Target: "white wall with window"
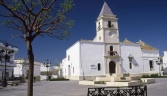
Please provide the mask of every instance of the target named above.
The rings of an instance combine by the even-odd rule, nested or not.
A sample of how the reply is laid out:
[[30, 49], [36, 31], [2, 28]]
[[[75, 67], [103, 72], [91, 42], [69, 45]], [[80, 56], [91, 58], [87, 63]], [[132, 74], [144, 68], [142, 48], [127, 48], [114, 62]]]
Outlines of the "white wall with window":
[[[29, 63], [28, 59], [24, 58], [17, 58], [13, 61], [16, 63], [16, 67], [14, 67], [14, 75], [15, 77], [24, 76], [25, 78], [29, 77], [26, 75], [28, 75], [29, 67]], [[40, 68], [42, 64], [41, 62], [35, 61], [34, 62], [34, 77], [40, 78]]]
[[76, 80], [74, 79], [79, 79], [79, 77], [78, 77], [80, 73], [79, 70], [80, 72], [80, 55], [79, 57], [80, 51], [80, 44], [81, 43], [77, 42], [73, 45], [68, 49], [67, 49], [66, 53], [66, 57], [67, 58], [63, 59], [62, 64], [63, 70], [62, 68], [63, 73], [62, 71], [64, 77], [73, 79]]
[[[81, 60], [80, 63], [81, 61], [80, 65], [81, 63], [80, 67], [82, 71], [80, 71], [80, 75], [83, 76], [81, 75], [88, 76], [94, 76], [105, 75], [105, 72], [104, 67], [105, 69], [104, 60], [104, 47], [103, 43], [97, 42], [81, 42], [81, 50], [80, 57], [83, 57], [79, 60]], [[100, 67], [100, 70], [98, 70], [98, 63]]]
[[[133, 73], [131, 74], [136, 73], [142, 73], [143, 71], [142, 72], [143, 68], [142, 60], [141, 56], [142, 57], [140, 46], [137, 44], [122, 44], [120, 45], [121, 53], [122, 67], [123, 74], [124, 73]], [[132, 57], [132, 62], [129, 61], [129, 58], [128, 58], [131, 53]]]
[[158, 73], [159, 71], [159, 65], [156, 64], [157, 59], [158, 61], [159, 55], [159, 51], [157, 50], [143, 50], [141, 51], [142, 53], [143, 70], [143, 73]]

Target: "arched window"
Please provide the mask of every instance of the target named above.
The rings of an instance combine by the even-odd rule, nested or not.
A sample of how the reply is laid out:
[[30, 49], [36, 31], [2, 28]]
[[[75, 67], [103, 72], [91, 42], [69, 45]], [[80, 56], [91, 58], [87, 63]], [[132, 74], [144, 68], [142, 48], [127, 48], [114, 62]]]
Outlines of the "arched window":
[[101, 70], [101, 67], [99, 62], [98, 65], [98, 71]]
[[151, 60], [149, 60], [150, 70], [151, 72], [153, 68], [153, 61]]
[[113, 46], [110, 46], [110, 56], [113, 56], [114, 55], [113, 50]]
[[108, 21], [108, 27], [111, 28], [112, 27], [111, 22], [112, 21]]
[[132, 68], [132, 63], [130, 61], [129, 66], [131, 70]]
[[70, 56], [68, 54], [68, 61], [70, 61]]
[[98, 25], [98, 30], [100, 30], [101, 24], [100, 26], [100, 21]]

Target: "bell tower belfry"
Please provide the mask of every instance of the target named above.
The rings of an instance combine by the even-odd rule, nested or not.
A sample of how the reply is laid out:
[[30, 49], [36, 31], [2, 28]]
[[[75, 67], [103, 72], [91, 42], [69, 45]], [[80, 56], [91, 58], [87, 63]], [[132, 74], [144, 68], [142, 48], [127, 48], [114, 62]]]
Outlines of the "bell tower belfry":
[[109, 74], [109, 75], [117, 73], [121, 73], [121, 71], [122, 67], [121, 69], [120, 53], [119, 36], [118, 25], [118, 21], [117, 23], [118, 18], [116, 18], [116, 14], [115, 16], [105, 1], [103, 5], [103, 6], [99, 15], [96, 22], [96, 42], [103, 42], [104, 44], [104, 58], [105, 70], [105, 74]]
[[118, 25], [116, 15], [114, 15], [109, 7], [105, 1], [104, 4], [98, 17], [96, 23], [96, 40], [99, 42], [114, 43], [119, 43], [119, 36]]

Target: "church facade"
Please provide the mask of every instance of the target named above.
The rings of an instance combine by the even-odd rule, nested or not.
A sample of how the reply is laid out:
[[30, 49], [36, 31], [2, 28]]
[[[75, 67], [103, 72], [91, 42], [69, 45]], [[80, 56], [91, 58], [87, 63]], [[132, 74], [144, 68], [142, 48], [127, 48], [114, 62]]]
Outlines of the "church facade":
[[155, 61], [156, 61], [159, 56], [159, 50], [156, 49], [152, 47], [144, 42], [140, 40], [139, 42], [132, 42], [127, 39], [120, 43], [119, 36], [118, 19], [112, 12], [106, 2], [104, 2], [104, 4], [98, 17], [96, 23], [96, 35], [94, 39], [92, 40], [82, 40], [78, 41], [66, 50], [66, 58], [63, 59], [61, 64], [62, 66], [63, 72], [63, 76], [70, 79], [75, 80], [81, 80], [86, 79], [93, 80], [98, 76], [103, 76], [110, 75], [116, 73], [128, 73], [132, 74], [153, 73], [158, 73], [158, 66]]

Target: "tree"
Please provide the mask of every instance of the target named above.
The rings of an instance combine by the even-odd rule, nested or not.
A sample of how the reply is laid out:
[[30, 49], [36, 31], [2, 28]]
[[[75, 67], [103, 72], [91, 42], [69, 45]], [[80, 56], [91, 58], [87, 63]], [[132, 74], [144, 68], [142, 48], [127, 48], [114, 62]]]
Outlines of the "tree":
[[69, 29], [70, 28], [71, 28], [74, 22], [73, 20], [68, 20], [68, 18], [66, 16], [69, 11], [71, 11], [74, 5], [73, 2], [73, 0], [66, 0], [62, 3], [61, 3], [59, 7], [55, 7], [58, 5], [56, 5], [57, 0], [0, 0], [0, 15], [1, 17], [5, 17], [5, 21], [4, 23], [8, 28], [12, 28], [13, 29], [18, 30], [19, 33], [12, 33], [12, 37], [20, 37], [25, 41], [27, 48], [29, 63], [28, 88], [27, 92], [27, 96], [33, 96], [33, 81], [34, 63], [34, 59], [33, 48], [32, 43], [34, 39], [38, 36], [42, 36], [46, 35], [62, 40], [65, 38], [68, 38], [69, 34], [70, 34]]

